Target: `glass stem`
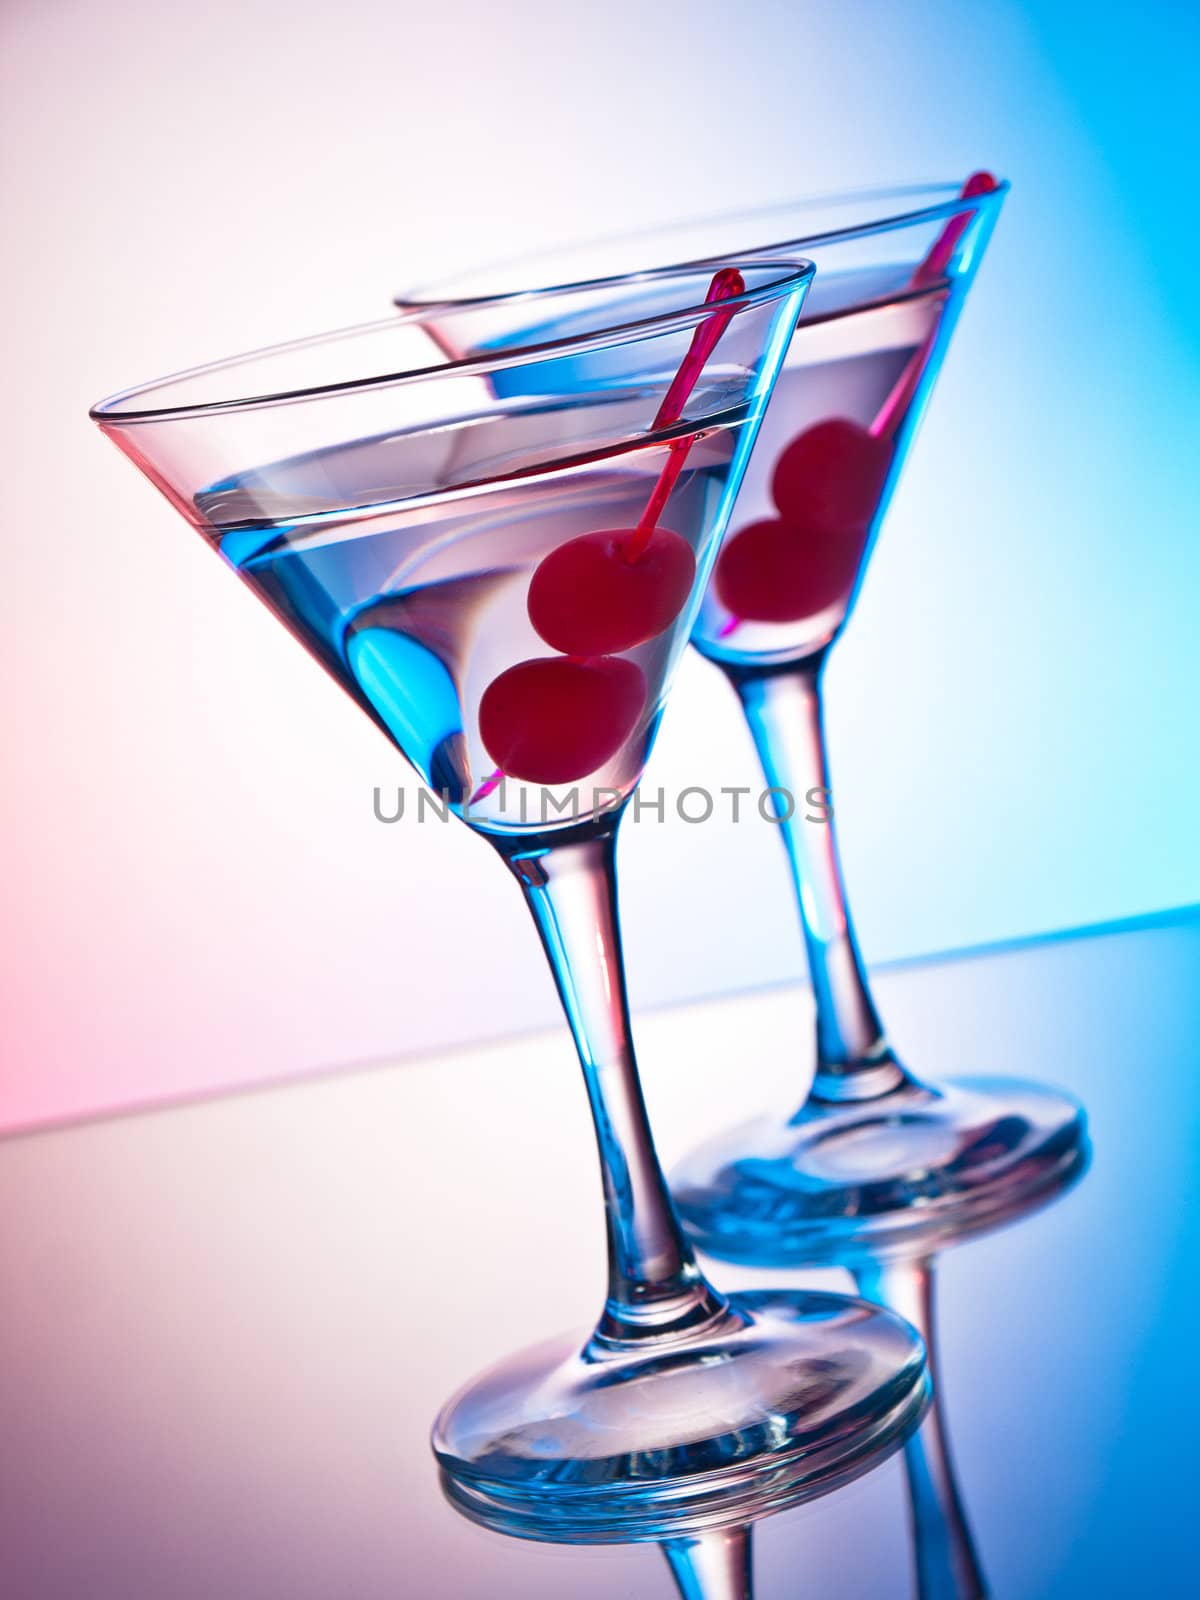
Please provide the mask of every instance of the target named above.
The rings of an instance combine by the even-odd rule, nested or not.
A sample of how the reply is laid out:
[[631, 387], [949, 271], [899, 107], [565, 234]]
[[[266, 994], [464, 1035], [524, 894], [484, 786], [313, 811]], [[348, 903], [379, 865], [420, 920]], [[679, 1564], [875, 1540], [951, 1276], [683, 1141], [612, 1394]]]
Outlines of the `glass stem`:
[[924, 1422], [904, 1447], [919, 1600], [986, 1600], [988, 1592], [956, 1481], [945, 1423], [936, 1348], [934, 1300], [934, 1266], [933, 1259], [880, 1261], [855, 1271], [860, 1294], [899, 1313], [920, 1331], [926, 1345], [934, 1398]]
[[664, 1542], [663, 1549], [683, 1600], [753, 1600], [751, 1544], [751, 1527], [707, 1530], [698, 1534]]
[[866, 1099], [892, 1091], [907, 1077], [889, 1048], [870, 990], [847, 904], [837, 845], [823, 727], [821, 684], [822, 659], [770, 674], [731, 674], [753, 735], [768, 783], [775, 792], [775, 809], [794, 880], [805, 941], [816, 1012], [817, 1070], [811, 1095], [824, 1100]]
[[614, 818], [597, 834], [501, 849], [523, 890], [546, 951], [582, 1064], [598, 1144], [607, 1223], [609, 1295], [594, 1337], [600, 1346], [692, 1331], [725, 1311], [725, 1303], [703, 1277], [681, 1232], [654, 1147], [633, 1050], [617, 913]]

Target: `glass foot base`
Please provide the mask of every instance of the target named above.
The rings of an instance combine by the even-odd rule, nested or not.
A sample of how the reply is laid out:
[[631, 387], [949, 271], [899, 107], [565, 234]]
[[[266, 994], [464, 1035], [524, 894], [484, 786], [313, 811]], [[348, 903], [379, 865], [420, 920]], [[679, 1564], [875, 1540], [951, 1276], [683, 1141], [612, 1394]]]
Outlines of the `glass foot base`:
[[1016, 1080], [979, 1078], [926, 1086], [910, 1081], [869, 1101], [810, 1101], [791, 1122], [763, 1119], [725, 1134], [689, 1156], [673, 1176], [672, 1188], [680, 1217], [696, 1245], [716, 1257], [767, 1267], [852, 1263], [896, 1252], [927, 1254], [967, 1235], [1000, 1225], [1051, 1199], [1084, 1172], [1090, 1155], [1084, 1110], [1060, 1091]]
[[460, 1512], [497, 1531], [544, 1541], [610, 1543], [677, 1537], [710, 1527], [751, 1520], [816, 1497], [865, 1472], [903, 1443], [923, 1415], [928, 1395], [923, 1346], [907, 1322], [866, 1302], [824, 1292], [782, 1291], [732, 1295], [726, 1312], [687, 1337], [648, 1339], [616, 1348], [564, 1338], [521, 1352], [475, 1379], [443, 1408], [432, 1433], [445, 1493]]

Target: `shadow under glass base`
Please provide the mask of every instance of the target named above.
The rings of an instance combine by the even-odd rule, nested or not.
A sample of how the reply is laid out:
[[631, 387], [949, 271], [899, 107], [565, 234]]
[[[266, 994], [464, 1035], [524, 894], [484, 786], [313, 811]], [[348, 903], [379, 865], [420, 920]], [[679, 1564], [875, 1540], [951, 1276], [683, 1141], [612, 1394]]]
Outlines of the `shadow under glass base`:
[[928, 1087], [906, 1078], [896, 1089], [871, 1099], [835, 1102], [811, 1099], [791, 1121], [762, 1119], [726, 1133], [690, 1155], [672, 1176], [672, 1189], [684, 1227], [698, 1247], [716, 1257], [760, 1266], [847, 1265], [895, 1252], [928, 1253], [968, 1235], [1000, 1225], [1052, 1199], [1087, 1167], [1090, 1151], [1083, 1108], [1067, 1094], [1044, 1086], [1010, 1079], [959, 1079]]
[[862, 1474], [899, 1447], [920, 1421], [929, 1398], [921, 1339], [900, 1317], [863, 1301], [823, 1292], [782, 1291], [733, 1294], [727, 1310], [687, 1337], [647, 1338], [619, 1346], [563, 1338], [519, 1353], [473, 1380], [443, 1408], [432, 1433], [445, 1494], [463, 1514], [497, 1531], [548, 1542], [610, 1543], [669, 1538], [781, 1510], [824, 1493]]

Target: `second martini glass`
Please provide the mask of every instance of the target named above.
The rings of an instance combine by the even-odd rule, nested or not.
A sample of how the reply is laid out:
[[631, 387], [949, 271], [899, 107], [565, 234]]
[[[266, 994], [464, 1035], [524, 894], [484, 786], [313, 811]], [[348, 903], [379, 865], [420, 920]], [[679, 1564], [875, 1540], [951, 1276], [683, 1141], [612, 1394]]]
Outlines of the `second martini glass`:
[[835, 238], [813, 252], [822, 271], [869, 240], [875, 263], [827, 272], [823, 294], [800, 324], [694, 636], [698, 648], [720, 666], [739, 695], [780, 815], [805, 938], [816, 1011], [816, 1073], [805, 1103], [787, 1119], [761, 1118], [692, 1153], [674, 1176], [677, 1201], [689, 1231], [706, 1249], [727, 1258], [775, 1265], [873, 1261], [893, 1250], [927, 1249], [1019, 1214], [1070, 1181], [1087, 1155], [1085, 1121], [1078, 1103], [1055, 1090], [1018, 1080], [954, 1080], [930, 1085], [912, 1075], [892, 1050], [872, 996], [848, 908], [832, 812], [805, 802], [831, 793], [820, 687], [828, 656], [850, 614], [874, 539], [1003, 196], [1003, 186], [981, 172], [967, 181], [957, 199], [929, 214], [884, 216], [860, 236]]
[[[608, 1293], [596, 1328], [523, 1351], [475, 1379], [441, 1410], [433, 1441], [448, 1493], [466, 1514], [506, 1532], [553, 1540], [683, 1537], [754, 1508], [790, 1505], [854, 1476], [900, 1444], [927, 1400], [922, 1344], [905, 1322], [860, 1300], [800, 1291], [721, 1295], [706, 1281], [682, 1235], [653, 1146], [633, 1053], [617, 922], [614, 847], [618, 818], [639, 777], [812, 270], [806, 265], [746, 261], [522, 297], [522, 317], [569, 332], [509, 345], [476, 360], [448, 360], [437, 314], [415, 315], [222, 363], [99, 403], [92, 415], [404, 753], [447, 806], [490, 842], [519, 883], [543, 942], [577, 1046], [598, 1141], [608, 1236]], [[477, 307], [481, 328], [513, 310], [499, 303]]]
[[1070, 1178], [1087, 1143], [1083, 1115], [1076, 1102], [1046, 1087], [1015, 1081], [923, 1083], [899, 1061], [887, 1038], [869, 987], [848, 907], [832, 815], [822, 710], [822, 677], [831, 649], [847, 623], [883, 516], [1008, 187], [982, 172], [962, 184], [867, 191], [690, 223], [498, 266], [398, 298], [400, 306], [440, 303], [442, 332], [458, 352], [471, 349], [482, 325], [494, 338], [535, 321], [516, 295], [503, 302], [495, 327], [479, 316], [484, 286], [561, 283], [634, 258], [652, 265], [702, 260], [728, 248], [767, 258], [803, 252], [818, 268], [769, 407], [692, 640], [722, 670], [740, 699], [777, 804], [801, 918], [816, 1006], [816, 1070], [807, 1099], [790, 1117], [763, 1117], [723, 1135], [684, 1162], [674, 1182], [684, 1224], [703, 1248], [726, 1258], [769, 1266], [833, 1262], [960, 1236], [975, 1224], [989, 1227]]

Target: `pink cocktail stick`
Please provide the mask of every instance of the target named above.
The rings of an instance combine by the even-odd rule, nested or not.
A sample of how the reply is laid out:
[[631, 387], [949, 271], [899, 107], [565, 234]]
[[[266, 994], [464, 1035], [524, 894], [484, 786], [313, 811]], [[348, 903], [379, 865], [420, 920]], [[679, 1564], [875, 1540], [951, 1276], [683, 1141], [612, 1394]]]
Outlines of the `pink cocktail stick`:
[[501, 785], [504, 780], [504, 774], [497, 768], [482, 782], [470, 797], [469, 805], [485, 798]]
[[936, 322], [909, 359], [867, 430], [872, 437], [889, 440], [900, 425], [918, 386], [939, 331]]
[[[690, 345], [654, 419], [652, 432], [668, 427], [679, 420], [698, 379], [733, 315], [732, 310], [712, 315], [696, 328]], [[682, 470], [694, 441], [694, 435], [672, 442], [658, 480], [624, 554], [624, 559], [631, 564], [643, 553]], [[744, 293], [744, 281], [741, 273], [735, 268], [724, 268], [715, 273], [703, 303], [710, 304]]]
[[[936, 323], [915, 351], [867, 431], [877, 438], [890, 437], [903, 418], [937, 337], [938, 329]], [[920, 288], [938, 281], [943, 277], [960, 239], [972, 220], [973, 212], [965, 211], [951, 218], [910, 279], [910, 288]], [[977, 171], [968, 178], [960, 191], [959, 199], [971, 199], [995, 190], [997, 182], [989, 172]]]

